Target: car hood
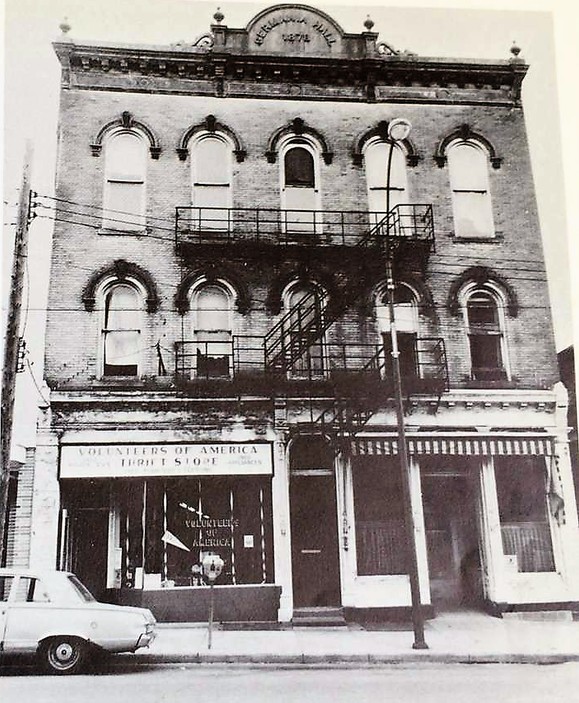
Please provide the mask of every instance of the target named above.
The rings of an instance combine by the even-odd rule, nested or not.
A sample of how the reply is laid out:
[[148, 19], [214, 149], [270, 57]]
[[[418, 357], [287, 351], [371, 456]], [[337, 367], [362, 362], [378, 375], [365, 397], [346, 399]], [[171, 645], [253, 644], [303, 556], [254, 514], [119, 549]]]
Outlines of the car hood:
[[133, 606], [117, 605], [97, 601], [85, 604], [90, 608], [101, 611], [108, 611], [130, 613], [139, 614], [143, 616], [148, 623], [156, 624], [156, 620], [152, 613], [149, 609]]

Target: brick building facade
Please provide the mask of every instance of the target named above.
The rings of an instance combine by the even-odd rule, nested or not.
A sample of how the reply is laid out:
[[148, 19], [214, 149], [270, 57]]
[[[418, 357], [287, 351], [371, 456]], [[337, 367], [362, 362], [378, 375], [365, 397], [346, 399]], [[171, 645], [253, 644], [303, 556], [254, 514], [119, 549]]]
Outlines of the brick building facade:
[[[389, 616], [410, 607], [408, 543], [402, 505], [387, 269], [394, 270], [393, 309], [399, 347], [420, 595], [426, 610], [463, 606], [503, 610], [569, 607], [579, 599], [578, 526], [566, 433], [565, 398], [558, 375], [538, 221], [520, 93], [527, 66], [515, 50], [509, 61], [431, 59], [400, 52], [380, 41], [369, 20], [361, 34], [347, 34], [326, 13], [301, 5], [279, 5], [261, 12], [242, 29], [229, 29], [218, 11], [209, 32], [193, 43], [164, 47], [76, 43], [65, 33], [54, 46], [62, 67], [58, 166], [45, 373], [51, 392], [51, 407], [42, 411], [35, 464], [30, 559], [34, 564], [73, 569], [103, 598], [150, 605], [160, 619], [204, 619], [207, 593], [198, 566], [206, 553], [216, 552], [226, 561], [217, 589], [217, 617], [226, 620], [290, 620], [306, 608], [339, 609], [348, 617]], [[411, 122], [411, 133], [398, 139], [392, 129], [400, 117]]]

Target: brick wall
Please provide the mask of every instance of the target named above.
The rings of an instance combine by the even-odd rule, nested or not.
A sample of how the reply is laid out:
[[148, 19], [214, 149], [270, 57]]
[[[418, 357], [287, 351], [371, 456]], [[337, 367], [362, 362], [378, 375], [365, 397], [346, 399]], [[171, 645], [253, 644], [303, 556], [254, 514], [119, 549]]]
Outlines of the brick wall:
[[31, 532], [32, 498], [33, 492], [35, 448], [28, 448], [26, 452], [26, 462], [16, 470], [14, 502], [9, 503], [8, 526], [6, 552], [6, 565], [12, 567], [28, 568], [29, 563]]
[[[425, 280], [435, 302], [434, 321], [424, 320], [430, 334], [440, 334], [446, 341], [452, 382], [459, 383], [468, 373], [467, 347], [461, 317], [450, 315], [446, 303], [452, 282], [470, 265], [484, 265], [494, 270], [513, 287], [519, 302], [518, 316], [505, 318], [512, 375], [525, 387], [551, 385], [558, 376], [543, 256], [522, 109], [495, 105], [380, 104], [222, 98], [80, 90], [62, 91], [57, 196], [88, 206], [101, 206], [104, 180], [104, 155], [93, 157], [90, 146], [101, 127], [127, 111], [154, 130], [163, 149], [158, 160], [147, 159], [147, 212], [159, 220], [151, 220], [151, 234], [142, 237], [99, 234], [96, 228], [57, 223], [55, 228], [46, 349], [46, 377], [52, 383], [83, 385], [97, 376], [96, 353], [100, 324], [98, 312], [85, 312], [80, 295], [92, 273], [121, 258], [136, 264], [153, 276], [161, 300], [158, 312], [146, 314], [147, 329], [143, 336], [146, 376], [157, 373], [156, 341], [169, 350], [181, 338], [183, 318], [175, 311], [174, 298], [179, 283], [197, 262], [186, 263], [175, 255], [173, 228], [174, 206], [190, 204], [190, 158], [180, 161], [175, 150], [184, 131], [211, 113], [240, 137], [248, 154], [242, 163], [234, 162], [233, 195], [235, 207], [279, 207], [279, 162], [269, 164], [264, 155], [270, 135], [297, 116], [324, 135], [334, 156], [332, 164], [320, 164], [323, 209], [366, 209], [367, 203], [364, 169], [353, 164], [352, 151], [355, 139], [382, 120], [404, 116], [413, 124], [411, 139], [421, 160], [407, 171], [411, 201], [434, 204], [436, 251], [430, 258]], [[437, 145], [448, 134], [464, 123], [487, 138], [503, 161], [499, 169], [488, 168], [497, 236], [494, 242], [467, 243], [454, 240], [448, 170], [437, 165], [432, 157]], [[274, 265], [236, 263], [251, 292], [251, 309], [247, 315], [237, 317], [238, 333], [262, 334], [274, 322], [263, 306], [278, 273]], [[359, 335], [356, 316], [349, 316], [335, 334]]]

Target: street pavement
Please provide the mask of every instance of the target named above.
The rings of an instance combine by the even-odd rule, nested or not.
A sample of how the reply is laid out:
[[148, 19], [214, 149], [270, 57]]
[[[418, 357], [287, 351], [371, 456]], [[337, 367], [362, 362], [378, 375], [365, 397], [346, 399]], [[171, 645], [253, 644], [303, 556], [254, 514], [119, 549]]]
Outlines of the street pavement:
[[574, 701], [579, 687], [579, 663], [567, 663], [550, 666], [489, 664], [485, 665], [437, 664], [422, 663], [407, 665], [400, 664], [355, 668], [286, 668], [273, 666], [172, 664], [143, 666], [115, 666], [87, 675], [63, 677], [55, 676], [42, 676], [30, 671], [12, 671], [0, 678], [0, 697], [3, 703], [116, 703], [170, 703], [206, 701], [221, 703], [301, 703], [315, 699], [315, 703], [522, 703], [557, 703]]
[[207, 624], [158, 624], [158, 637], [148, 649], [141, 649], [134, 655], [124, 655], [136, 663], [250, 663], [304, 665], [365, 665], [422, 661], [436, 663], [555, 663], [579, 661], [579, 621], [542, 619], [497, 618], [480, 613], [443, 613], [425, 624], [425, 638], [429, 648], [425, 650], [412, 649], [414, 639], [412, 630], [365, 629], [359, 625], [343, 627], [292, 627], [259, 630], [212, 628], [210, 648]]

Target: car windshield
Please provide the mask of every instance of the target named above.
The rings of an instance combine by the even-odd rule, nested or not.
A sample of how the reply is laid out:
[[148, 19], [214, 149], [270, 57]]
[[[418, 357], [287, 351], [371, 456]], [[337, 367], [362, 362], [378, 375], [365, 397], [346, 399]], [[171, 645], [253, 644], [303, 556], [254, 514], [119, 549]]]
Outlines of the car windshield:
[[71, 584], [72, 584], [76, 591], [85, 602], [92, 602], [96, 600], [89, 590], [84, 585], [77, 577], [73, 575], [69, 575], [68, 578]]

